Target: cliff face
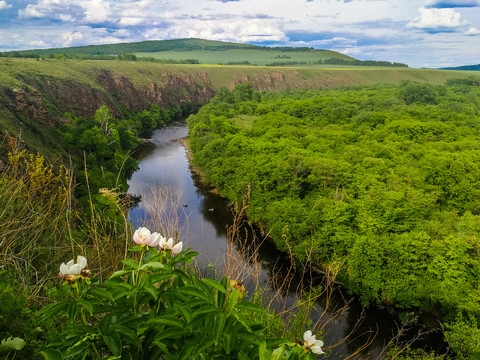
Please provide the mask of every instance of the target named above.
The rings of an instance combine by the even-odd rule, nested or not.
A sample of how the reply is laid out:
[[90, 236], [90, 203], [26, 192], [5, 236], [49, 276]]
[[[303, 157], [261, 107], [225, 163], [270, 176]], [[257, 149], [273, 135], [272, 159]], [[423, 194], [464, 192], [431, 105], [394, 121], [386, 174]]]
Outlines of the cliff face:
[[156, 104], [161, 107], [167, 107], [171, 104], [179, 105], [188, 101], [195, 103], [204, 103], [216, 94], [207, 73], [187, 74], [163, 72], [155, 77], [150, 77], [146, 84], [136, 85], [126, 76], [109, 69], [100, 69], [92, 76], [94, 83], [86, 83], [73, 79], [57, 78], [50, 76], [33, 76], [29, 78], [23, 75], [24, 86], [22, 88], [4, 89], [8, 99], [6, 108], [16, 117], [19, 113], [22, 117], [32, 119], [44, 126], [52, 126], [60, 122], [63, 114], [69, 112], [80, 117], [90, 117], [103, 105], [107, 105], [114, 115], [121, 117], [125, 110], [143, 111], [150, 108], [150, 104]]
[[[356, 84], [383, 83], [399, 83], [406, 80], [418, 81], [419, 77], [430, 83], [442, 83], [449, 77], [459, 77], [458, 73], [438, 72], [410, 69], [384, 69], [375, 71], [360, 69], [311, 69], [185, 65], [169, 65], [139, 62], [58, 60], [38, 61], [27, 59], [0, 60], [0, 137], [0, 147], [6, 142], [1, 139], [10, 136], [26, 138], [30, 134], [29, 142], [41, 141], [48, 145], [48, 127], [57, 127], [67, 120], [64, 114], [68, 112], [80, 117], [91, 117], [101, 106], [106, 105], [116, 117], [128, 116], [129, 111], [142, 111], [149, 108], [152, 103], [164, 108], [172, 104], [180, 105], [186, 102], [197, 104], [207, 102], [220, 87], [233, 88], [237, 83], [250, 82], [255, 90], [272, 90], [322, 88]], [[33, 149], [39, 148], [33, 145]]]

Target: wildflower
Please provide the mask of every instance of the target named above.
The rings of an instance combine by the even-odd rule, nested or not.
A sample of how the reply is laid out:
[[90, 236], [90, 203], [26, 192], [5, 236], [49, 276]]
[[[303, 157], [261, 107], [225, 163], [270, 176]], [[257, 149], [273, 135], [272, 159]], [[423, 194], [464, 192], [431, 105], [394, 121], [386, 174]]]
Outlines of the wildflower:
[[60, 276], [65, 277], [69, 276], [70, 275], [80, 275], [87, 265], [87, 260], [84, 256], [78, 255], [77, 257], [77, 261], [75, 264], [73, 259], [71, 260], [67, 263], [62, 263], [60, 266]]
[[139, 227], [134, 233], [133, 238], [134, 242], [142, 246], [146, 246], [153, 247], [157, 246], [162, 236], [156, 232], [152, 233], [151, 233], [149, 229], [144, 227]]
[[234, 279], [230, 280], [229, 281], [230, 288], [231, 287], [237, 290], [238, 290], [240, 299], [241, 297], [242, 299], [245, 292], [245, 288], [242, 281], [232, 280]]
[[183, 242], [178, 242], [175, 246], [174, 244], [173, 246], [174, 242], [173, 238], [169, 238], [167, 241], [164, 237], [161, 237], [159, 244], [160, 250], [170, 250], [172, 253], [172, 255], [175, 255], [181, 252], [183, 248]]
[[306, 350], [309, 350], [313, 352], [311, 353], [318, 354], [322, 354], [324, 353], [321, 348], [324, 344], [322, 340], [316, 340], [316, 336], [312, 334], [312, 330], [308, 330], [307, 332], [306, 330], [303, 336], [304, 341], [303, 346], [304, 346]]

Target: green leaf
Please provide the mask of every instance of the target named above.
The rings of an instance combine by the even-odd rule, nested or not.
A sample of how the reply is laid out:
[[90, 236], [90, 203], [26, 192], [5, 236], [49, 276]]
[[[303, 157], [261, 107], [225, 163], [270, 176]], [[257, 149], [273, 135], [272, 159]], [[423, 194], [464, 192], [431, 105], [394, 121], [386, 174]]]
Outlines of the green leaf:
[[224, 294], [226, 293], [226, 290], [224, 286], [223, 286], [215, 280], [207, 278], [204, 278], [203, 281], [204, 282], [209, 286]]
[[184, 334], [184, 330], [183, 329], [175, 328], [169, 328], [157, 334], [155, 337], [154, 343], [158, 345], [161, 340], [166, 339], [175, 339], [179, 338]]
[[137, 246], [133, 246], [129, 248], [128, 247], [128, 251], [133, 252], [137, 252], [141, 251], [145, 249], [146, 248], [139, 245], [135, 245]]
[[77, 310], [78, 307], [77, 302], [73, 301], [69, 303], [68, 312], [68, 316], [71, 321], [75, 321], [76, 320]]
[[233, 290], [229, 295], [228, 300], [228, 304], [227, 313], [230, 313], [236, 305], [238, 300], [239, 293], [238, 290]]
[[88, 314], [93, 315], [94, 309], [93, 310], [93, 305], [87, 301], [83, 299], [79, 299], [77, 303], [81, 306], [85, 308], [90, 313]]
[[271, 356], [271, 353], [267, 350], [266, 343], [264, 340], [259, 346], [259, 360], [270, 360]]
[[157, 300], [158, 296], [158, 289], [154, 286], [150, 284], [148, 284], [144, 286], [143, 289], [149, 294], [156, 300]]
[[207, 305], [203, 306], [194, 312], [193, 315], [194, 317], [200, 315], [206, 314], [210, 314], [220, 312], [220, 308], [219, 310], [217, 307], [211, 305]]
[[220, 337], [220, 335], [223, 331], [225, 323], [225, 314], [221, 313], [219, 314], [218, 314], [215, 320], [214, 331], [214, 337], [215, 345], [217, 345], [219, 341]]
[[241, 301], [236, 304], [236, 308], [244, 310], [247, 310], [257, 312], [264, 312], [265, 310], [265, 309], [249, 301], [243, 300], [245, 301]]
[[18, 337], [12, 338], [14, 337], [8, 337], [10, 338], [3, 339], [0, 343], [0, 353], [6, 353], [8, 352], [21, 350], [26, 344], [26, 342], [22, 339]]
[[42, 309], [38, 312], [42, 317], [41, 322], [42, 322], [53, 316], [57, 315], [60, 313], [68, 311], [69, 303], [70, 302], [59, 302], [61, 303], [56, 303], [48, 305], [44, 308]]
[[50, 348], [40, 352], [40, 353], [44, 358], [46, 360], [62, 360], [63, 358], [62, 354], [60, 351], [53, 349]]
[[233, 345], [232, 342], [232, 334], [228, 332], [223, 334], [223, 340], [225, 352], [227, 355], [231, 353]]
[[[203, 351], [209, 348], [213, 348], [214, 344], [214, 341], [210, 340], [202, 342], [200, 344], [199, 343], [195, 349], [195, 354], [194, 358], [196, 358], [200, 355], [201, 355]], [[206, 358], [205, 355], [204, 358]]]
[[285, 348], [286, 347], [282, 346], [274, 350], [271, 356], [271, 360], [281, 360], [283, 357], [284, 359]]
[[113, 355], [117, 356], [121, 355], [122, 351], [122, 342], [120, 337], [118, 333], [114, 330], [109, 329], [106, 333], [102, 334], [104, 340], [109, 349]]
[[187, 323], [189, 323], [192, 318], [192, 312], [189, 307], [181, 305], [177, 303], [174, 303], [174, 308], [181, 313], [181, 314]]
[[136, 260], [130, 259], [123, 259], [121, 262], [129, 268], [132, 269], [137, 270], [139, 266], [138, 262]]
[[157, 283], [170, 278], [174, 276], [172, 273], [163, 273], [159, 274], [155, 274], [150, 277], [151, 283]]
[[110, 280], [111, 279], [122, 276], [126, 274], [131, 272], [131, 270], [120, 270], [115, 272], [110, 276]]
[[108, 291], [101, 289], [91, 289], [93, 290], [89, 290], [89, 294], [90, 294], [97, 298], [110, 300], [110, 301], [114, 302], [114, 300], [112, 294]]
[[179, 360], [191, 359], [191, 357], [190, 356], [195, 349], [195, 343], [187, 342], [182, 348], [182, 349], [178, 357]]
[[195, 281], [199, 287], [203, 290], [203, 292], [207, 297], [208, 299], [212, 304], [215, 300], [215, 298], [213, 293], [209, 286], [206, 285], [203, 281], [199, 279], [195, 279]]
[[180, 287], [179, 291], [184, 294], [202, 299], [206, 301], [210, 300], [209, 299], [207, 295], [199, 289], [195, 287], [191, 286], [185, 286], [181, 288]]
[[109, 328], [114, 330], [127, 339], [130, 343], [134, 345], [137, 349], [142, 350], [142, 345], [135, 332], [132, 330], [122, 325], [114, 325]]
[[162, 317], [158, 317], [149, 321], [148, 323], [151, 323], [157, 325], [164, 325], [168, 327], [173, 327], [183, 329], [185, 326], [184, 322], [174, 317], [168, 316], [164, 316]]
[[138, 269], [141, 270], [145, 270], [150, 269], [155, 270], [164, 269], [165, 267], [162, 263], [158, 262], [150, 262], [145, 264], [144, 264]]

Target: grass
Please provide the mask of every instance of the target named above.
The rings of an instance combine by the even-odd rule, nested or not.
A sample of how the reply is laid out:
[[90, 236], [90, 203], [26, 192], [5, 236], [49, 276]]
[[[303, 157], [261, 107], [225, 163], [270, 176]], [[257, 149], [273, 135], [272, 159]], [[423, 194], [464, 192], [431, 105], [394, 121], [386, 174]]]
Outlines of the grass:
[[247, 61], [253, 65], [265, 66], [265, 65], [277, 62], [303, 62], [312, 63], [318, 61], [332, 58], [349, 59], [349, 57], [332, 51], [324, 50], [319, 50], [303, 52], [265, 50], [241, 49], [234, 49], [221, 51], [203, 50], [182, 51], [176, 50], [172, 51], [150, 52], [139, 52], [135, 54], [138, 57], [151, 57], [155, 59], [170, 60], [168, 59], [179, 60], [194, 59], [203, 64], [220, 64], [237, 63]]

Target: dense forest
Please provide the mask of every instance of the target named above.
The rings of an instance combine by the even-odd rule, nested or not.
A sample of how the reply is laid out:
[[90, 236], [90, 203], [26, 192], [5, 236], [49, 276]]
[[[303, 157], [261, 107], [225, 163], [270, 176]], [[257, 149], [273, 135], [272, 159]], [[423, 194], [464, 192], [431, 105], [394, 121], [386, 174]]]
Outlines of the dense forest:
[[188, 119], [190, 142], [194, 155], [194, 162], [221, 193], [233, 201], [240, 199], [249, 185], [252, 190], [248, 217], [267, 231], [281, 250], [292, 249], [299, 261], [312, 260], [318, 267], [343, 262], [341, 280], [366, 303], [386, 303], [398, 307], [440, 312], [448, 325], [447, 339], [460, 356], [478, 355], [478, 328], [480, 313], [480, 148], [480, 78], [448, 80], [443, 86], [407, 82], [399, 86], [385, 85], [347, 87], [330, 90], [289, 91], [272, 93], [255, 92], [248, 83], [239, 84], [232, 92], [222, 88], [210, 103]]

